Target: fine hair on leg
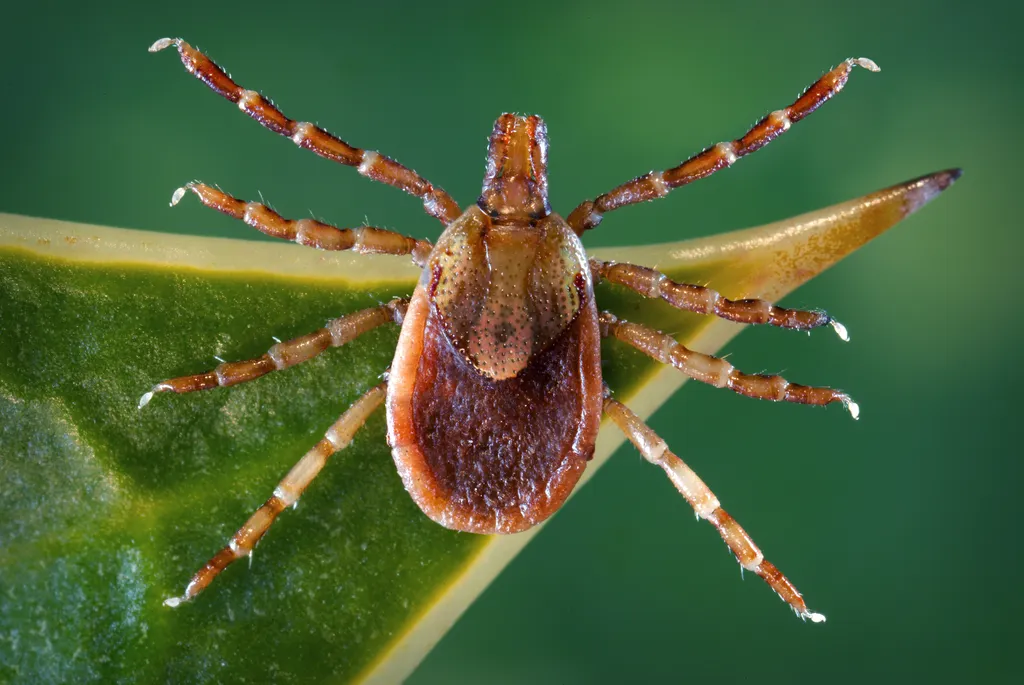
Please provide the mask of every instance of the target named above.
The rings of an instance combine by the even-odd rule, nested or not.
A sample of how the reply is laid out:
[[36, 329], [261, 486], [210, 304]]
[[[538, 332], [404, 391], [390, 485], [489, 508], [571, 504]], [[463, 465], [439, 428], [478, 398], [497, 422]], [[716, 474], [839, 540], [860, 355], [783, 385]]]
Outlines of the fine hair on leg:
[[280, 482], [269, 499], [257, 509], [221, 550], [216, 553], [192, 578], [182, 595], [166, 599], [163, 604], [173, 608], [192, 599], [200, 593], [228, 566], [236, 560], [250, 555], [257, 543], [267, 531], [279, 514], [289, 506], [295, 505], [303, 492], [323, 468], [330, 457], [350, 444], [356, 432], [363, 426], [370, 415], [385, 401], [386, 383], [382, 383], [363, 394], [328, 430], [324, 437], [298, 461]]
[[567, 222], [578, 235], [599, 225], [604, 214], [620, 207], [661, 198], [674, 189], [710, 175], [735, 163], [738, 159], [759, 149], [789, 129], [792, 124], [807, 116], [836, 94], [841, 91], [854, 67], [861, 67], [871, 71], [880, 71], [879, 67], [869, 58], [849, 58], [827, 73], [814, 83], [790, 106], [772, 112], [760, 120], [742, 137], [732, 141], [717, 143], [677, 166], [664, 171], [653, 171], [629, 181], [594, 199], [583, 202], [568, 215]]
[[312, 219], [287, 219], [262, 203], [244, 201], [227, 194], [218, 189], [199, 182], [191, 182], [175, 191], [170, 202], [172, 207], [178, 204], [188, 190], [194, 193], [203, 205], [239, 220], [268, 236], [295, 242], [300, 245], [334, 251], [350, 250], [363, 254], [410, 255], [414, 264], [422, 268], [433, 246], [429, 241], [415, 239], [390, 230], [369, 226], [350, 228], [340, 228]]
[[283, 370], [314, 358], [329, 348], [343, 345], [369, 331], [389, 323], [402, 324], [409, 301], [408, 298], [396, 298], [386, 304], [352, 313], [329, 321], [326, 326], [309, 334], [275, 344], [261, 357], [243, 361], [223, 362], [212, 371], [170, 379], [157, 384], [140, 398], [138, 405], [140, 410], [149, 403], [155, 394], [164, 392], [185, 393], [230, 386], [253, 380], [275, 371]]
[[604, 280], [624, 287], [646, 298], [659, 298], [677, 309], [714, 316], [742, 324], [764, 324], [793, 330], [806, 331], [829, 324], [843, 341], [849, 341], [848, 329], [822, 310], [805, 311], [780, 307], [761, 299], [730, 300], [721, 296], [719, 292], [708, 287], [673, 281], [660, 271], [644, 266], [591, 259], [589, 263], [594, 281]]
[[821, 406], [833, 403], [841, 403], [855, 420], [859, 418], [860, 408], [846, 393], [828, 388], [805, 386], [793, 383], [778, 375], [744, 374], [724, 359], [690, 350], [665, 333], [642, 325], [620, 320], [609, 312], [602, 312], [599, 317], [602, 337], [610, 337], [620, 340], [659, 362], [671, 365], [695, 380], [721, 388], [726, 388], [751, 398]]
[[648, 461], [662, 468], [673, 484], [691, 506], [698, 518], [706, 520], [714, 526], [742, 568], [753, 572], [763, 579], [794, 611], [802, 620], [809, 618], [816, 623], [825, 621], [824, 615], [810, 611], [798, 590], [763, 554], [743, 528], [722, 508], [717, 497], [687, 464], [672, 452], [662, 438], [625, 405], [607, 397], [604, 402], [604, 413], [625, 435]]
[[450, 195], [440, 188], [434, 186], [414, 171], [379, 153], [355, 147], [312, 123], [293, 120], [284, 115], [269, 99], [254, 91], [242, 88], [220, 67], [204, 54], [179, 38], [162, 38], [152, 44], [148, 51], [157, 52], [170, 47], [175, 47], [185, 68], [215, 92], [238, 106], [240, 110], [269, 130], [289, 138], [298, 146], [312, 151], [322, 157], [357, 169], [361, 175], [398, 188], [421, 199], [427, 213], [447, 225], [461, 214], [459, 206]]

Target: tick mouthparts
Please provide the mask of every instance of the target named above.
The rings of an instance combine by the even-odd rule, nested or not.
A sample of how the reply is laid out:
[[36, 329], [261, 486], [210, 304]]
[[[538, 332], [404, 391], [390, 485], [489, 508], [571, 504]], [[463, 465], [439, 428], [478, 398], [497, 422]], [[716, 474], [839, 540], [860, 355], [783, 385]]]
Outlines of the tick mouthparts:
[[[505, 114], [497, 120], [491, 142], [491, 151], [500, 153], [500, 175], [506, 177], [520, 176], [530, 178], [536, 178], [537, 167], [546, 167], [546, 156], [547, 142], [546, 127], [542, 119], [537, 116], [522, 117], [510, 114]], [[504, 147], [498, 151], [496, 147]]]
[[545, 123], [538, 115], [520, 116], [506, 113], [497, 119], [490, 140], [483, 189], [478, 205], [492, 217], [506, 217], [518, 219], [535, 219], [544, 217], [550, 213], [547, 182], [547, 155], [548, 143]]

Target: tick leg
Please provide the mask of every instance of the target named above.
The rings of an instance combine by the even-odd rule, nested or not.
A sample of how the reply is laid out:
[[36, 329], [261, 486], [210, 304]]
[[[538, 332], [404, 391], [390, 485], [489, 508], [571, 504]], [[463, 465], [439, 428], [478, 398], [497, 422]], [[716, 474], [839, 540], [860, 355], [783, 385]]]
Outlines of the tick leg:
[[842, 403], [855, 420], [859, 417], [859, 406], [845, 393], [827, 388], [805, 386], [792, 383], [777, 375], [758, 375], [742, 373], [724, 359], [690, 350], [668, 335], [643, 325], [622, 321], [609, 312], [601, 312], [599, 319], [602, 337], [613, 337], [633, 347], [659, 362], [672, 365], [693, 379], [721, 388], [728, 388], [740, 394], [753, 398], [821, 406], [836, 402]]
[[610, 418], [648, 461], [662, 468], [677, 489], [692, 507], [697, 517], [709, 521], [717, 530], [743, 569], [752, 571], [765, 580], [774, 591], [803, 619], [809, 618], [815, 623], [825, 621], [825, 617], [808, 609], [801, 595], [790, 581], [771, 563], [767, 561], [761, 551], [742, 527], [722, 508], [716, 496], [686, 463], [668, 449], [667, 443], [626, 406], [612, 398], [606, 398], [603, 407], [604, 415]]
[[261, 203], [243, 201], [205, 184], [196, 181], [174, 191], [170, 206], [175, 206], [189, 190], [194, 193], [202, 204], [241, 221], [269, 236], [295, 242], [301, 245], [327, 250], [351, 250], [364, 254], [410, 255], [416, 265], [423, 267], [433, 245], [428, 241], [415, 239], [389, 230], [368, 226], [342, 229], [313, 219], [287, 220], [273, 210]]
[[858, 65], [871, 71], [880, 71], [872, 60], [865, 58], [849, 58], [811, 85], [791, 106], [770, 113], [753, 126], [743, 137], [729, 142], [722, 142], [704, 150], [676, 167], [663, 171], [653, 171], [621, 185], [595, 199], [582, 202], [566, 219], [577, 235], [598, 225], [604, 214], [620, 207], [663, 197], [672, 190], [732, 165], [739, 158], [757, 150], [790, 128], [790, 126], [808, 115], [843, 88], [853, 68]]
[[193, 577], [181, 597], [171, 597], [164, 601], [165, 606], [175, 607], [193, 598], [209, 585], [226, 567], [239, 558], [250, 555], [254, 547], [280, 513], [287, 507], [296, 503], [301, 495], [326, 464], [329, 457], [348, 446], [354, 435], [365, 423], [368, 418], [384, 401], [387, 383], [382, 383], [367, 392], [350, 407], [328, 430], [323, 438], [296, 463], [275, 489], [272, 496], [251, 516], [222, 549], [209, 560]]
[[624, 263], [606, 262], [591, 258], [590, 265], [594, 281], [603, 279], [623, 286], [647, 298], [660, 298], [677, 309], [712, 315], [735, 322], [747, 324], [764, 324], [801, 331], [812, 329], [829, 324], [844, 341], [849, 341], [847, 328], [823, 311], [806, 311], [783, 308], [759, 299], [730, 300], [722, 297], [717, 291], [703, 286], [675, 282], [667, 278], [663, 273], [647, 267]]
[[259, 358], [243, 361], [222, 363], [210, 372], [175, 378], [159, 383], [141, 397], [138, 405], [140, 409], [148, 404], [155, 393], [166, 392], [184, 393], [229, 386], [256, 379], [273, 371], [285, 369], [311, 359], [329, 348], [343, 345], [373, 329], [389, 323], [402, 324], [409, 301], [408, 299], [395, 299], [383, 305], [359, 311], [329, 321], [325, 327], [309, 334], [276, 344]]
[[220, 95], [236, 104], [238, 108], [269, 130], [292, 139], [294, 143], [327, 159], [357, 168], [360, 174], [403, 190], [421, 199], [426, 212], [446, 225], [462, 213], [454, 199], [442, 189], [435, 187], [412, 170], [379, 153], [354, 147], [326, 131], [308, 122], [299, 122], [289, 119], [268, 99], [254, 91], [244, 89], [234, 82], [227, 73], [210, 59], [181, 39], [162, 38], [149, 47], [149, 52], [156, 52], [172, 46], [176, 48], [186, 69]]

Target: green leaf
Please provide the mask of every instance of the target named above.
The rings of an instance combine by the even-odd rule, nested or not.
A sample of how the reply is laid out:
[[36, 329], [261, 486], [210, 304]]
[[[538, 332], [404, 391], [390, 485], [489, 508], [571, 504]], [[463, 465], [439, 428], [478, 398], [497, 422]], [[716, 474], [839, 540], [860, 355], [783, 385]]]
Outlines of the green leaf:
[[[160, 379], [211, 369], [215, 356], [238, 360], [262, 354], [273, 341], [311, 331], [330, 318], [410, 292], [418, 271], [399, 259], [311, 251], [288, 245], [165, 235], [0, 215], [0, 496], [6, 507], [0, 522], [0, 680], [70, 681], [396, 681], [406, 676], [472, 600], [538, 530], [502, 538], [449, 532], [423, 516], [403, 490], [384, 440], [384, 416], [379, 412], [307, 491], [297, 511], [284, 513], [259, 547], [251, 567], [234, 563], [198, 600], [174, 610], [162, 606], [265, 499], [286, 470], [390, 363], [398, 330], [381, 329], [297, 367], [244, 385], [183, 396], [159, 395], [141, 412], [138, 397]], [[943, 172], [786, 222], [698, 241], [598, 251], [596, 257], [656, 266], [676, 280], [709, 284], [730, 297], [781, 297], [928, 201], [956, 177]], [[656, 326], [696, 349], [712, 353], [742, 328], [736, 325], [679, 311], [602, 284], [598, 304], [624, 318]], [[640, 416], [647, 416], [684, 382], [683, 376], [615, 343], [604, 344], [606, 381]], [[587, 479], [623, 441], [611, 427], [603, 430]]]

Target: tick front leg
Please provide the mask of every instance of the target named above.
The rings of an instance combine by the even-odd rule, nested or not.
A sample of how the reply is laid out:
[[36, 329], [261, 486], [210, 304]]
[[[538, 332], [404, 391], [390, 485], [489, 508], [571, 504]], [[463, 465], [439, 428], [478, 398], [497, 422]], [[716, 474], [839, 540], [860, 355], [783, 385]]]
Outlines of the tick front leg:
[[723, 359], [693, 351], [680, 344], [669, 335], [642, 325], [620, 320], [609, 312], [602, 312], [598, 318], [602, 337], [613, 337], [633, 347], [659, 362], [673, 366], [694, 379], [720, 388], [726, 388], [752, 398], [822, 406], [836, 402], [842, 403], [855, 420], [859, 417], [859, 406], [845, 393], [828, 388], [812, 387], [795, 384], [777, 375], [744, 374]]
[[311, 359], [329, 348], [344, 345], [365, 333], [388, 323], [401, 324], [409, 303], [409, 299], [395, 299], [383, 305], [359, 311], [329, 321], [325, 327], [309, 334], [276, 344], [259, 358], [243, 361], [222, 363], [210, 372], [175, 378], [159, 383], [141, 397], [138, 405], [140, 409], [147, 405], [156, 393], [167, 392], [184, 393], [229, 386], [256, 379], [271, 372], [285, 369]]
[[164, 601], [165, 606], [175, 607], [194, 598], [211, 583], [213, 579], [235, 560], [250, 555], [257, 543], [284, 509], [296, 503], [301, 495], [325, 465], [330, 456], [348, 446], [351, 442], [355, 433], [363, 426], [368, 418], [384, 401], [386, 392], [386, 383], [382, 383], [367, 392], [359, 399], [335, 422], [318, 443], [297, 462], [275, 489], [272, 496], [259, 508], [232, 537], [226, 546], [219, 551], [193, 577], [181, 597], [171, 597]]
[[462, 213], [453, 198], [443, 190], [434, 186], [414, 171], [379, 153], [354, 147], [337, 137], [309, 122], [298, 122], [287, 117], [268, 99], [254, 91], [244, 89], [234, 82], [226, 72], [206, 56], [181, 39], [162, 38], [149, 47], [149, 52], [157, 52], [172, 46], [176, 48], [186, 69], [220, 95], [237, 105], [240, 110], [271, 131], [290, 138], [296, 145], [312, 151], [321, 157], [356, 168], [361, 175], [396, 187], [421, 199], [426, 212], [447, 225]]
[[853, 68], [858, 66], [876, 72], [880, 70], [872, 60], [865, 58], [849, 58], [811, 85], [790, 107], [772, 112], [757, 123], [741, 138], [728, 142], [722, 142], [704, 150], [676, 167], [663, 171], [653, 171], [623, 184], [593, 200], [582, 202], [566, 219], [577, 235], [599, 225], [604, 214], [620, 207], [663, 197], [676, 188], [712, 174], [735, 163], [737, 159], [759, 149], [790, 128], [790, 126], [808, 115], [843, 89]]
[[810, 611], [797, 589], [774, 565], [766, 560], [763, 554], [743, 528], [722, 508], [716, 496], [686, 463], [670, 451], [666, 443], [657, 434], [626, 406], [610, 397], [604, 400], [604, 414], [612, 420], [648, 461], [662, 468], [677, 489], [692, 507], [697, 517], [708, 521], [715, 527], [743, 569], [752, 571], [765, 580], [774, 591], [803, 619], [810, 618], [814, 623], [826, 621], [824, 615]]
[[842, 340], [849, 341], [846, 327], [823, 311], [806, 311], [784, 308], [760, 299], [731, 300], [724, 298], [715, 290], [703, 286], [674, 282], [655, 269], [626, 263], [605, 262], [591, 258], [590, 265], [594, 281], [603, 279], [625, 287], [647, 298], [660, 298], [677, 309], [712, 315], [735, 322], [747, 324], [765, 324], [800, 331], [810, 330], [827, 324], [831, 326]]
[[301, 245], [327, 250], [337, 251], [350, 250], [364, 254], [410, 255], [414, 263], [423, 268], [433, 246], [429, 241], [415, 239], [389, 230], [368, 226], [342, 229], [313, 219], [286, 219], [262, 203], [243, 201], [205, 184], [197, 182], [192, 182], [174, 192], [170, 203], [172, 207], [178, 204], [188, 190], [194, 193], [202, 204], [241, 221], [269, 236], [295, 242]]

